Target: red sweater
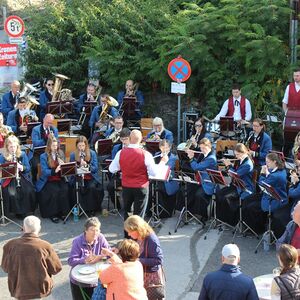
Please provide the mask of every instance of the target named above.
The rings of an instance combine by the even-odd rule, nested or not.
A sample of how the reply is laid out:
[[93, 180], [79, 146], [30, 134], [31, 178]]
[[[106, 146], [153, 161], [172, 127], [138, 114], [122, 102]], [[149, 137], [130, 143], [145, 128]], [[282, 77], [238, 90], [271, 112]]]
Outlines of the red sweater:
[[132, 188], [143, 188], [148, 186], [149, 184], [147, 169], [145, 162], [145, 154], [143, 149], [137, 148], [125, 148], [121, 150], [120, 157], [120, 167], [122, 174], [122, 186]]

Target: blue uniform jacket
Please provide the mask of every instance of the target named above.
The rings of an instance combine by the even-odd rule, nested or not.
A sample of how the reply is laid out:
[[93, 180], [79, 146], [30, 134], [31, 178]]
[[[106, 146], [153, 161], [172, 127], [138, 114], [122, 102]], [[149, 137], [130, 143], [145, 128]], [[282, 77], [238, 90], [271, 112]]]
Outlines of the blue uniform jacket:
[[40, 105], [39, 104], [40, 110], [40, 114], [39, 119], [42, 121], [46, 113], [46, 106], [49, 101], [51, 101], [50, 95], [46, 89], [40, 93], [39, 101]]
[[7, 121], [7, 125], [10, 126], [13, 132], [16, 133], [18, 132], [18, 127], [22, 124], [19, 124], [17, 118], [19, 118], [20, 114], [18, 109], [12, 109], [8, 114]]
[[229, 169], [237, 173], [242, 181], [245, 183], [246, 187], [246, 189], [250, 192], [242, 191], [242, 190], [238, 188], [238, 194], [239, 192], [241, 198], [243, 199], [250, 195], [250, 194], [254, 192], [254, 186], [252, 178], [253, 176], [253, 164], [252, 160], [248, 157], [243, 160], [243, 161], [237, 169], [231, 168]]
[[2, 112], [5, 120], [6, 120], [9, 112], [14, 109], [14, 108], [10, 100], [11, 100], [12, 96], [12, 91], [5, 93], [2, 98], [1, 109]]
[[209, 154], [198, 163], [197, 161], [193, 159], [191, 163], [191, 168], [195, 171], [201, 171], [200, 176], [201, 174], [202, 181], [202, 185], [204, 192], [208, 195], [212, 195], [214, 192], [215, 184], [206, 181], [210, 181], [209, 175], [205, 171], [206, 169], [210, 169], [217, 170], [217, 160], [215, 155], [211, 151]]
[[112, 153], [112, 159], [114, 159], [118, 151], [122, 149], [122, 144], [117, 144], [113, 146]]
[[300, 200], [300, 183], [298, 183], [298, 184], [294, 186], [294, 185], [289, 188], [288, 195], [291, 199], [292, 197], [293, 202], [295, 200]]
[[[100, 183], [100, 177], [98, 173], [98, 164], [96, 152], [92, 150], [90, 150], [91, 154], [91, 160], [89, 164], [90, 166], [90, 171], [93, 178], [99, 183]], [[76, 161], [75, 158], [75, 152], [72, 152], [70, 155], [70, 162], [72, 162]], [[74, 182], [74, 178], [71, 178], [71, 182]]]
[[[170, 131], [166, 129], [164, 129], [161, 134], [160, 137], [161, 139], [165, 139], [169, 141], [172, 145], [174, 140], [173, 136], [173, 133]], [[147, 135], [147, 139], [150, 138], [150, 137], [153, 133], [153, 131], [149, 132]]]
[[287, 204], [288, 200], [287, 199], [287, 178], [285, 169], [281, 170], [277, 169], [275, 172], [271, 172], [268, 177], [261, 175], [259, 178], [259, 183], [264, 182], [268, 184], [274, 188], [279, 195], [281, 199], [280, 201], [273, 199], [268, 195], [264, 192], [261, 201], [261, 209], [265, 212], [269, 211], [268, 210], [269, 205], [269, 201], [271, 198], [271, 210], [272, 212], [283, 206]]
[[[98, 122], [100, 114], [102, 111], [102, 107], [101, 105], [97, 105], [93, 110], [91, 116], [89, 120], [89, 125], [92, 129], [93, 128], [95, 123]], [[113, 118], [117, 116], [118, 116], [118, 110], [114, 107], [110, 107], [108, 111], [108, 114], [112, 116]]]
[[[31, 182], [31, 175], [30, 177], [31, 171], [29, 161], [27, 156], [23, 150], [21, 153], [21, 157], [17, 160], [23, 165], [24, 169], [22, 173], [22, 176], [23, 174], [25, 178]], [[2, 154], [0, 154], [0, 164], [2, 164], [7, 162]]]
[[260, 165], [265, 165], [265, 160], [267, 155], [272, 149], [272, 141], [270, 137], [267, 133], [264, 132], [263, 135], [263, 140], [260, 146], [258, 160]]
[[[167, 195], [171, 196], [172, 195], [176, 194], [179, 189], [179, 183], [178, 181], [170, 180], [165, 182], [164, 183]], [[171, 154], [167, 163], [171, 170], [171, 177], [174, 176], [174, 172], [177, 158], [177, 156], [171, 153]]]

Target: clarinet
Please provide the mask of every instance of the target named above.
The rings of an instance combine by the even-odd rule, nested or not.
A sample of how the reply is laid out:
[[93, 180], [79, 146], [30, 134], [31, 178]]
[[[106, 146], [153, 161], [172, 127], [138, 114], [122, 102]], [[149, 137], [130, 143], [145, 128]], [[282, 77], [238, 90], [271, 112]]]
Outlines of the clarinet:
[[[80, 160], [84, 160], [85, 156], [86, 156], [85, 152], [81, 151], [80, 154]], [[84, 173], [82, 173], [81, 176], [81, 185], [83, 188], [85, 184], [84, 183]]]
[[17, 163], [16, 174], [16, 179], [17, 183], [16, 187], [21, 187], [20, 180], [19, 172], [18, 167], [18, 163], [16, 155], [16, 153], [13, 153], [12, 156], [12, 161]]

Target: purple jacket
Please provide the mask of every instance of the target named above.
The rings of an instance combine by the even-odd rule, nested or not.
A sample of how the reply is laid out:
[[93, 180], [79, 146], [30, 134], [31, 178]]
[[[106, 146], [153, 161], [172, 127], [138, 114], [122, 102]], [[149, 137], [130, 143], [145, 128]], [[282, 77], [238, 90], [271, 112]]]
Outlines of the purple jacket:
[[[83, 233], [77, 237], [73, 240], [72, 247], [68, 260], [68, 263], [72, 268], [79, 264], [84, 264], [85, 258], [89, 256], [91, 252], [96, 255], [100, 255], [101, 253], [102, 248], [106, 248], [110, 249], [110, 247], [106, 239], [102, 233], [99, 234], [98, 238], [94, 241], [93, 245], [88, 245], [88, 244], [85, 238], [85, 234]], [[71, 282], [76, 284], [76, 281], [70, 277]]]
[[[144, 249], [143, 251], [140, 255], [139, 259], [142, 264], [144, 268], [145, 272], [149, 273], [156, 272], [159, 268], [160, 264], [161, 266], [163, 262], [163, 255], [159, 240], [155, 233], [151, 233], [148, 237], [145, 238], [144, 243]], [[147, 257], [146, 254], [146, 246], [147, 248]]]

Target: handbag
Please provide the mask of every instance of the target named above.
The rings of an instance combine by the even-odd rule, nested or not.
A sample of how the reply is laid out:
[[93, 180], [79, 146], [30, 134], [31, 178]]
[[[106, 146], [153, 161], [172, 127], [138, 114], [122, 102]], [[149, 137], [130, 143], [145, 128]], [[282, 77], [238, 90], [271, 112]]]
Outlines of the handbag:
[[91, 300], [106, 300], [106, 287], [105, 289], [99, 280], [98, 279], [98, 283], [97, 287], [95, 287], [92, 295]]
[[[145, 287], [147, 293], [147, 296], [149, 300], [154, 299], [161, 299], [165, 298], [165, 285], [163, 281], [166, 281], [165, 279], [165, 275], [162, 267], [161, 266], [161, 270], [158, 270], [159, 278], [159, 283], [155, 282], [156, 283], [149, 283], [147, 287], [146, 285]], [[148, 244], [147, 242], [145, 249], [145, 256], [147, 259], [148, 255]], [[146, 271], [145, 271], [144, 272], [144, 277], [145, 279], [145, 275]], [[145, 265], [145, 270], [146, 270], [146, 266]], [[164, 276], [164, 280], [163, 279]]]

